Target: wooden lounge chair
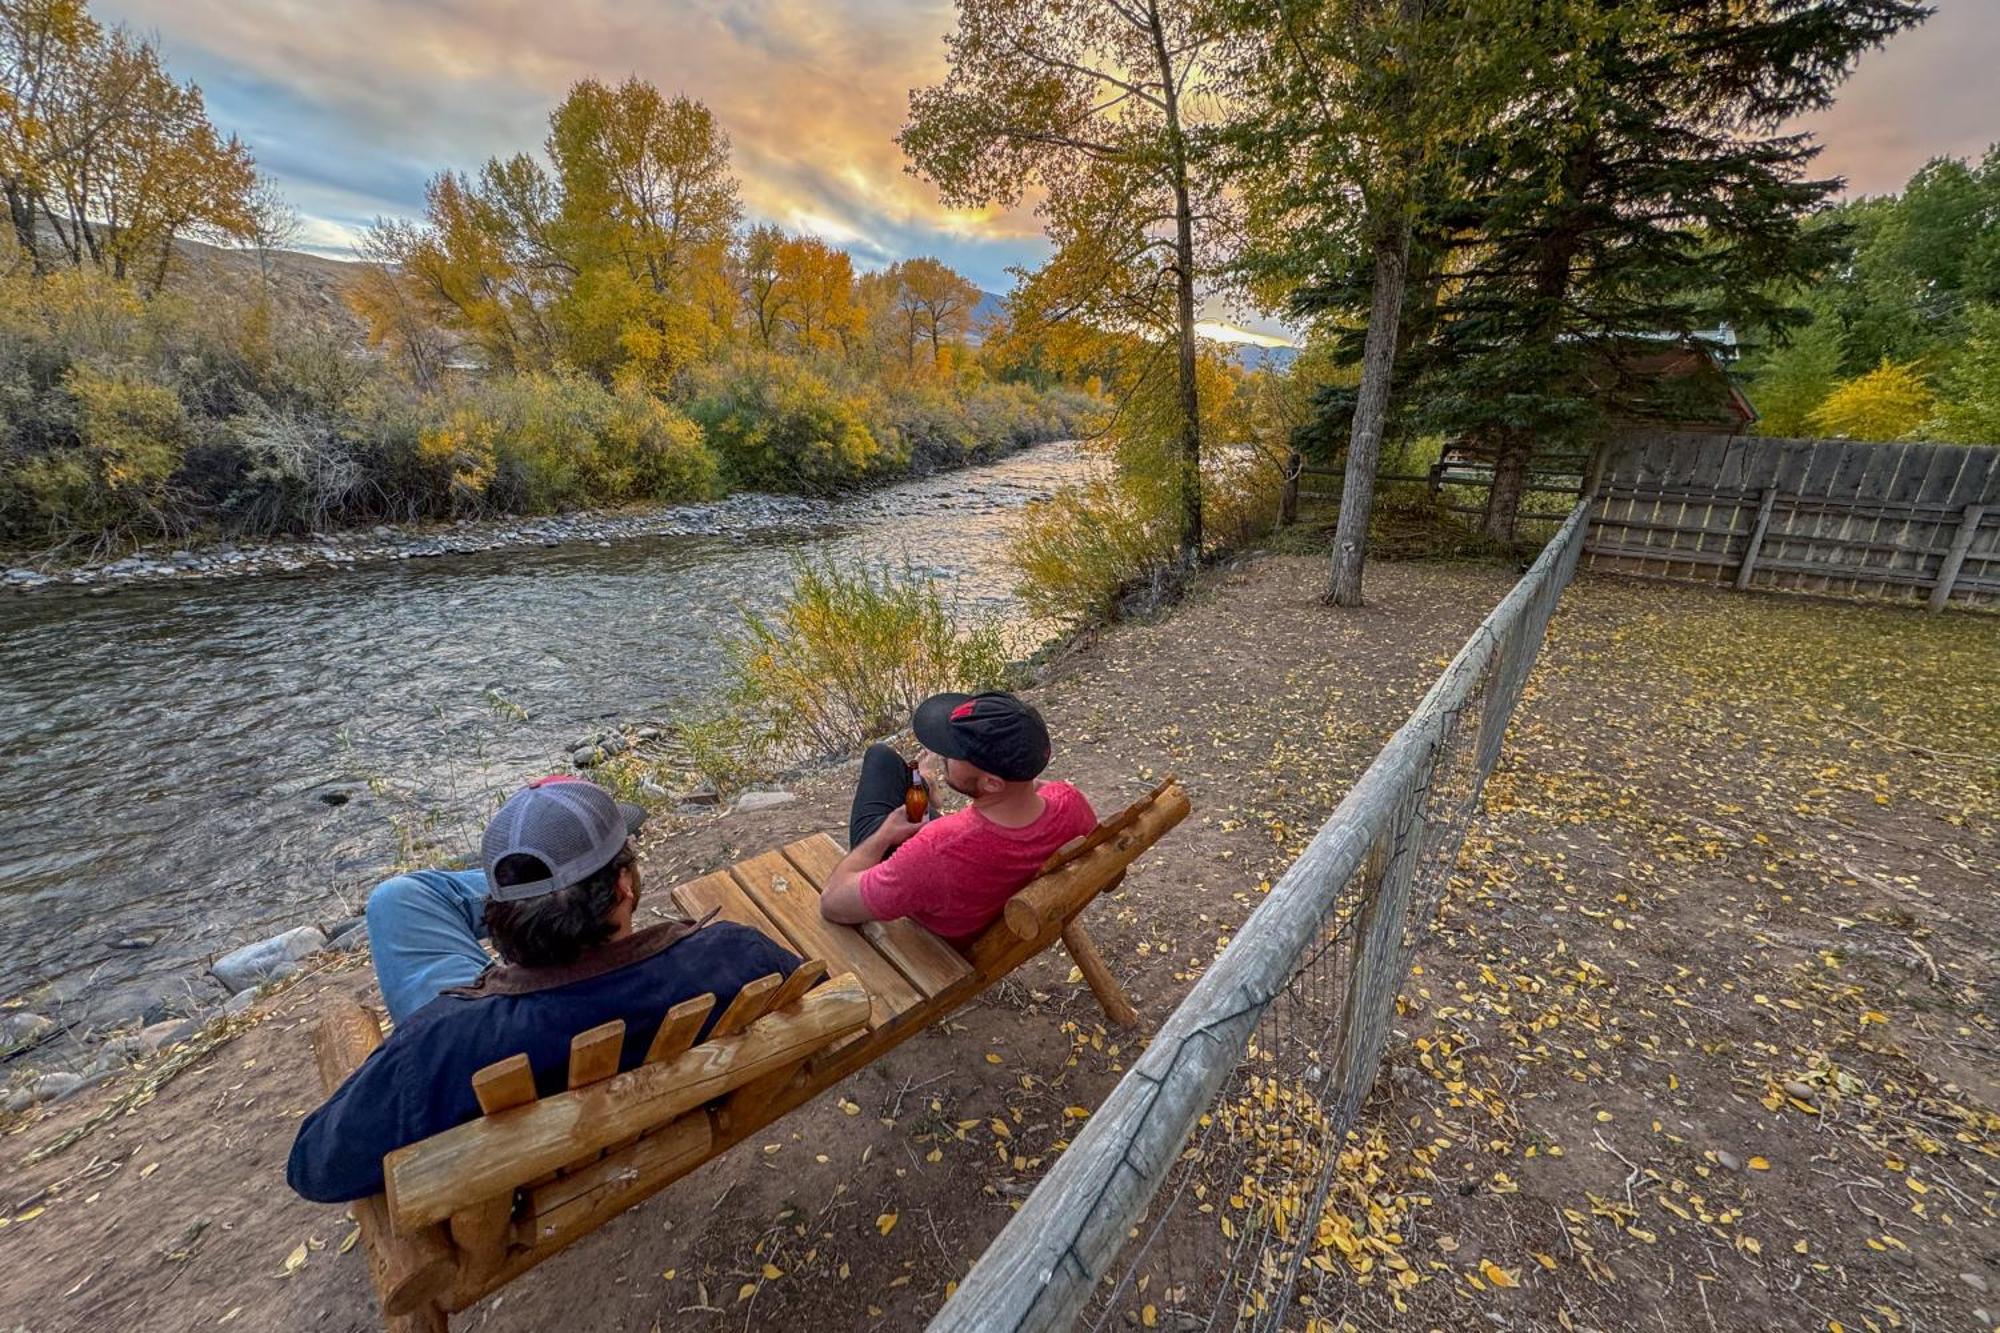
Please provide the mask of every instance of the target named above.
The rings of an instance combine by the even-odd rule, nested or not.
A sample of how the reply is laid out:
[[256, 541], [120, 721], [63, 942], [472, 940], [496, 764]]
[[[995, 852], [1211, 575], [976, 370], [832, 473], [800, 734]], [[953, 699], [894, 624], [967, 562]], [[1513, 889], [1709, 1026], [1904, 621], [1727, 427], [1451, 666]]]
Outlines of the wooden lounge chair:
[[[386, 1155], [386, 1191], [354, 1204], [376, 1292], [391, 1333], [445, 1333], [448, 1318], [945, 1017], [1061, 937], [1108, 1016], [1124, 1025], [1137, 1017], [1076, 917], [1091, 900], [1120, 881], [1131, 862], [1188, 813], [1188, 798], [1171, 778], [1131, 807], [1060, 850], [1006, 905], [1004, 915], [961, 952], [909, 920], [841, 927], [820, 918], [818, 889], [843, 854], [832, 838], [819, 834], [676, 887], [672, 894], [682, 909], [753, 925], [810, 960], [788, 977], [769, 976], [743, 987], [701, 1044], [691, 1044], [715, 1000], [707, 995], [668, 1010], [641, 1066], [617, 1073], [625, 1025], [617, 1021], [578, 1035], [572, 1040], [566, 1091], [539, 1098], [527, 1057], [517, 1055], [484, 1068], [472, 1079], [483, 1116]], [[321, 1082], [330, 1094], [383, 1039], [374, 1014], [343, 996], [321, 1020], [313, 1040]]]

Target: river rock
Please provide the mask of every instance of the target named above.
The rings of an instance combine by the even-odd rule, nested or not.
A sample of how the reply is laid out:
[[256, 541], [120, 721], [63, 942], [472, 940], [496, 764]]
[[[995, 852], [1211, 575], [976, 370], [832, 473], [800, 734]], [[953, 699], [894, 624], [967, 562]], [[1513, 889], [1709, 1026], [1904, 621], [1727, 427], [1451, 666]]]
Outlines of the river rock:
[[55, 1029], [54, 1021], [40, 1014], [22, 1011], [8, 1014], [0, 1019], [0, 1046], [11, 1047], [28, 1044], [39, 1040]]
[[327, 949], [332, 952], [347, 952], [367, 948], [369, 941], [366, 923], [362, 922], [330, 937]]
[[736, 813], [745, 813], [782, 806], [798, 800], [797, 794], [787, 791], [749, 791], [740, 796], [733, 808]]
[[61, 1097], [80, 1088], [84, 1083], [83, 1075], [69, 1072], [55, 1072], [41, 1075], [31, 1086], [33, 1095], [31, 1104], [47, 1101]]
[[316, 926], [302, 926], [233, 951], [214, 963], [210, 972], [233, 993], [242, 993], [274, 976], [281, 967], [325, 948], [328, 940]]
[[253, 987], [236, 993], [222, 1006], [219, 1012], [224, 1016], [234, 1016], [243, 1013], [252, 1007], [260, 996], [260, 988]]
[[1715, 1153], [1716, 1160], [1721, 1166], [1730, 1171], [1739, 1171], [1741, 1167], [1741, 1159], [1734, 1154], [1725, 1150], [1717, 1149]]
[[674, 793], [672, 798], [678, 803], [686, 805], [712, 807], [721, 803], [721, 794], [712, 784], [704, 783], [691, 789]]
[[329, 923], [321, 923], [319, 928], [329, 941], [333, 941], [359, 926], [365, 926], [365, 917], [356, 915], [341, 918]]
[[137, 1035], [146, 1052], [151, 1053], [184, 1040], [198, 1030], [198, 1024], [192, 1019], [168, 1019], [148, 1026]]

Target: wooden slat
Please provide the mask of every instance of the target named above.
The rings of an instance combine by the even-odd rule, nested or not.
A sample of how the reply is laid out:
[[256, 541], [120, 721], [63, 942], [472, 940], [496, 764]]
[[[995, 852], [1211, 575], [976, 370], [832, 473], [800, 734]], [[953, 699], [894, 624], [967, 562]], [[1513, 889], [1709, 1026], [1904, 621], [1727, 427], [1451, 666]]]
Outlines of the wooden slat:
[[618, 1152], [537, 1188], [531, 1193], [532, 1237], [537, 1247], [579, 1230], [579, 1224], [595, 1217], [582, 1231], [607, 1219], [650, 1191], [648, 1183], [670, 1172], [678, 1174], [707, 1155], [714, 1139], [708, 1115], [698, 1110], [685, 1115]]
[[[932, 998], [971, 975], [971, 968], [954, 948], [914, 921], [868, 922], [857, 929], [925, 998]], [[786, 846], [784, 854], [818, 889], [822, 888], [843, 854], [833, 841], [823, 833]]]
[[825, 921], [820, 914], [817, 890], [801, 871], [778, 852], [768, 852], [732, 867], [732, 872], [755, 904], [775, 922], [792, 948], [803, 956], [824, 958], [835, 968], [854, 972], [871, 997], [871, 1029], [883, 1025], [920, 1003], [921, 997], [894, 966], [855, 929]]
[[813, 958], [803, 963], [792, 972], [771, 999], [767, 1011], [772, 1012], [784, 1009], [794, 1004], [829, 974], [827, 963], [822, 959]]
[[623, 1020], [612, 1020], [572, 1037], [569, 1057], [568, 1086], [573, 1089], [604, 1080], [617, 1072], [624, 1041], [626, 1026]]
[[774, 922], [747, 897], [726, 868], [675, 887], [671, 894], [683, 911], [697, 918], [714, 909], [723, 919], [758, 930], [775, 941], [782, 942], [787, 938]]
[[772, 996], [783, 985], [783, 977], [774, 973], [750, 981], [740, 988], [711, 1030], [710, 1040], [732, 1036], [742, 1031], [759, 1018], [769, 1009]]
[[848, 974], [819, 987], [787, 1013], [764, 1017], [740, 1035], [703, 1042], [673, 1061], [638, 1067], [597, 1084], [544, 1097], [509, 1114], [472, 1120], [388, 1154], [383, 1161], [390, 1212], [399, 1228], [414, 1228], [547, 1173], [589, 1151], [659, 1127], [725, 1093], [798, 1060], [866, 1024], [870, 1000], [860, 980]]
[[483, 1114], [493, 1115], [536, 1100], [537, 1093], [531, 1066], [526, 1054], [516, 1054], [482, 1068], [472, 1076], [472, 1086]]
[[714, 994], [705, 994], [677, 1004], [668, 1010], [648, 1049], [645, 1060], [649, 1064], [676, 1058], [693, 1045], [696, 1037], [716, 1002]]

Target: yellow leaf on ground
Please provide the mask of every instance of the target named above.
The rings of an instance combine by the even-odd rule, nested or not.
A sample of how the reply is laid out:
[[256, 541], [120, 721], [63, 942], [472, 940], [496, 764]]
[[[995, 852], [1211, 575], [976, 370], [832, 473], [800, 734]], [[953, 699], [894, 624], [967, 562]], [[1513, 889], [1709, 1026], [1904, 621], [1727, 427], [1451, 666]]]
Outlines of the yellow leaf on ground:
[[284, 1262], [282, 1275], [288, 1277], [296, 1273], [306, 1265], [308, 1254], [307, 1245], [301, 1242], [288, 1256]]
[[762, 1272], [764, 1279], [771, 1281], [779, 1280], [785, 1273], [774, 1264], [767, 1261], [763, 1266]]
[[745, 1282], [739, 1289], [737, 1300], [740, 1303], [756, 1293], [759, 1285], [755, 1282]]
[[1494, 1286], [1500, 1288], [1514, 1288], [1519, 1286], [1518, 1280], [1506, 1270], [1489, 1259], [1483, 1259], [1480, 1264], [1481, 1275]]
[[837, 1104], [842, 1112], [850, 1116], [858, 1115], [861, 1109], [859, 1105], [843, 1097]]
[[1147, 1328], [1157, 1327], [1157, 1308], [1152, 1304], [1146, 1304], [1140, 1312], [1140, 1323]]
[[896, 1226], [898, 1219], [898, 1214], [892, 1211], [880, 1214], [876, 1220], [876, 1226], [879, 1234], [886, 1237]]
[[345, 1254], [353, 1248], [360, 1236], [360, 1228], [357, 1226], [347, 1234], [338, 1247], [337, 1254]]
[[1771, 1169], [1768, 1160], [1761, 1156], [1754, 1156], [1748, 1159], [1748, 1167], [1753, 1170], [1763, 1171]]
[[1539, 1252], [1531, 1252], [1532, 1257], [1543, 1267], [1548, 1270], [1554, 1270], [1557, 1266], [1556, 1260], [1550, 1255]]
[[1002, 1057], [995, 1053], [991, 1052], [987, 1052], [984, 1057], [987, 1063], [997, 1065], [1003, 1063]]

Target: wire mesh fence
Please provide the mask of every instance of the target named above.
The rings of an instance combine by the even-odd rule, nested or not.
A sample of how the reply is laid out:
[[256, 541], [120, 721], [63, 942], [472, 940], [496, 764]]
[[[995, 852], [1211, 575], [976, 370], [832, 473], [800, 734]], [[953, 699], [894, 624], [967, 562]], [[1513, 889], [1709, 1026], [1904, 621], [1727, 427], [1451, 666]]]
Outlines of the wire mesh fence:
[[1531, 568], [1481, 625], [1215, 963], [1206, 972], [930, 1325], [933, 1331], [1104, 1328], [1334, 1330], [1356, 1277], [1405, 1283], [1390, 1237], [1401, 1220], [1370, 1191], [1387, 1148], [1350, 1133], [1375, 1076], [1410, 961], [1446, 890], [1463, 839], [1555, 607], [1575, 568], [1588, 522], [1588, 503], [1578, 505]]

